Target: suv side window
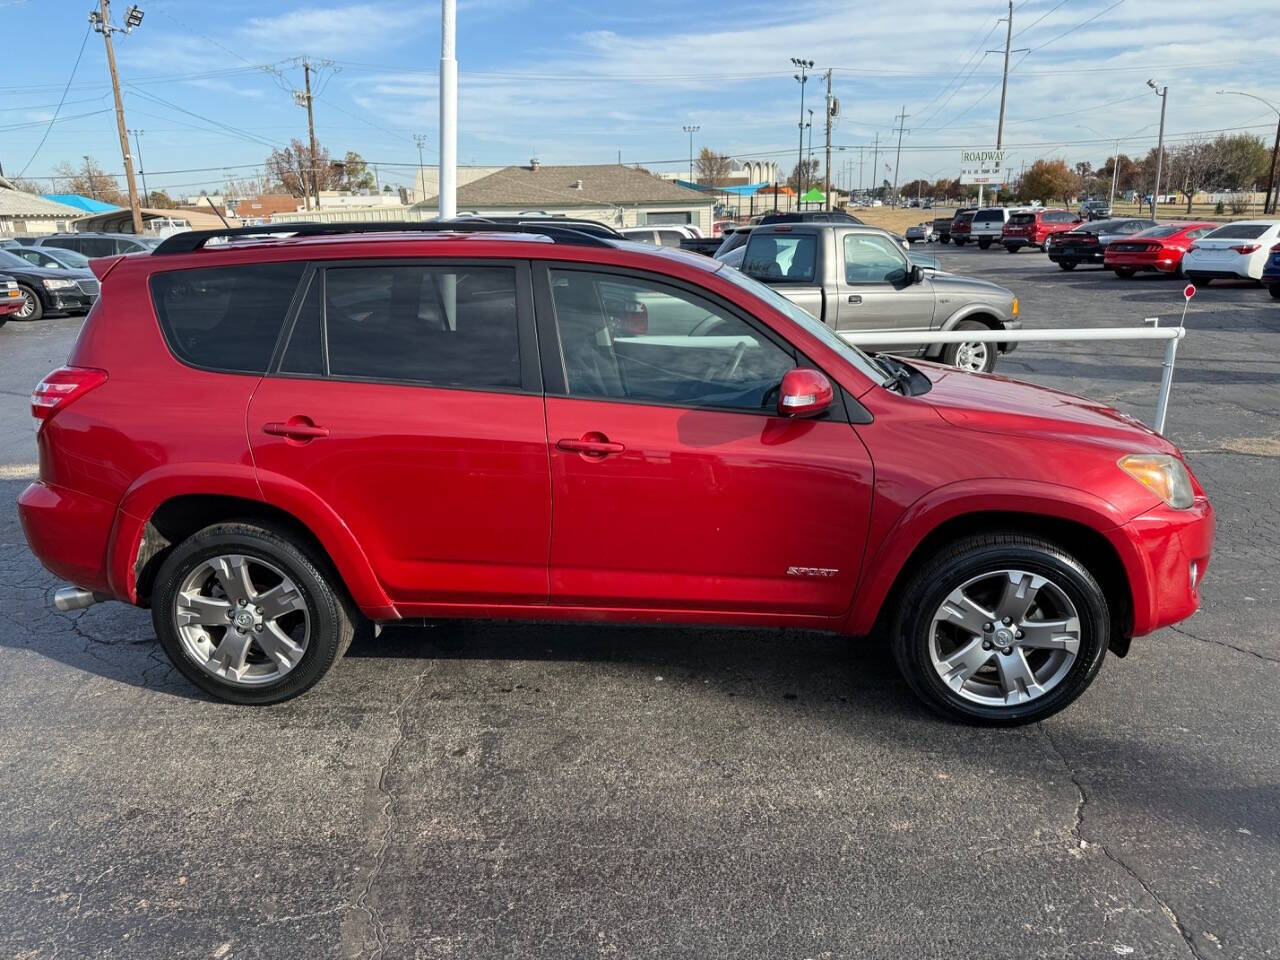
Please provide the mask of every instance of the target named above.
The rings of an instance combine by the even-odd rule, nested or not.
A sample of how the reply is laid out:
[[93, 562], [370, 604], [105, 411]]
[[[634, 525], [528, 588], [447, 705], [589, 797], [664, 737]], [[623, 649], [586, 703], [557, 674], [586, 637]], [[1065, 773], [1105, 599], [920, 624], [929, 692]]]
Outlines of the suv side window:
[[337, 378], [388, 380], [446, 387], [453, 386], [481, 389], [518, 389], [521, 385], [515, 268], [506, 266], [458, 267], [370, 265], [324, 269], [323, 322], [329, 376]]
[[901, 283], [907, 275], [907, 262], [900, 248], [891, 240], [876, 234], [864, 234], [850, 233], [844, 237], [845, 280], [850, 284], [881, 283]]
[[195, 366], [223, 371], [263, 374], [266, 370], [305, 264], [289, 262], [204, 268], [155, 273], [150, 280], [152, 298], [162, 331], [170, 348], [179, 359]]
[[657, 232], [660, 246], [680, 248], [681, 240], [685, 238], [679, 231], [669, 230], [658, 230]]
[[742, 269], [749, 276], [768, 281], [784, 281], [810, 283], [814, 281], [816, 253], [816, 236], [811, 233], [759, 233], [753, 232], [748, 241]]
[[695, 295], [655, 281], [575, 270], [550, 270], [549, 274], [569, 394], [684, 406], [758, 412], [767, 411], [784, 374], [796, 365], [794, 356], [741, 319]]

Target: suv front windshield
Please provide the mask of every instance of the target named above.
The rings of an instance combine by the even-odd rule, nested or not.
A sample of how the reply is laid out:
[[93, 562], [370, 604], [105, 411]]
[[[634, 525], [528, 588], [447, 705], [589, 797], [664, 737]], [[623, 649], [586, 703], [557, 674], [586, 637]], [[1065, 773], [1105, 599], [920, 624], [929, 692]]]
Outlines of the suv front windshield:
[[885, 372], [879, 367], [861, 350], [846, 341], [820, 321], [767, 285], [749, 277], [734, 268], [721, 268], [716, 275], [748, 292], [787, 317], [839, 355], [870, 380], [882, 386], [887, 382]]

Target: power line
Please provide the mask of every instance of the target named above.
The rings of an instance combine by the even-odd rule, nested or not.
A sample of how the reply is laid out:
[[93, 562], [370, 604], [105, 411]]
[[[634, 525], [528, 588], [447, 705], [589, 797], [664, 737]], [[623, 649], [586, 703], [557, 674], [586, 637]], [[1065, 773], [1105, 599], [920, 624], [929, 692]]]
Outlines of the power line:
[[[1061, 0], [1057, 4], [1026, 27], [1022, 28], [1018, 33], [1014, 35], [1015, 39], [1033, 29], [1041, 22], [1065, 4], [1068, 0]], [[1020, 4], [1018, 8], [1026, 4], [1024, 0], [1024, 4]]]
[[49, 132], [56, 121], [81, 61], [89, 36], [93, 29], [91, 24], [85, 32], [80, 49], [67, 82], [63, 89], [63, 93], [53, 117], [49, 122], [44, 135], [28, 160], [19, 173], [19, 178], [23, 175], [43, 147], [48, 138]]
[[1031, 49], [1031, 53], [1036, 52], [1053, 43], [1065, 37], [1091, 23], [1112, 10], [1123, 4], [1127, 0], [1117, 0], [1112, 5], [1042, 44]]

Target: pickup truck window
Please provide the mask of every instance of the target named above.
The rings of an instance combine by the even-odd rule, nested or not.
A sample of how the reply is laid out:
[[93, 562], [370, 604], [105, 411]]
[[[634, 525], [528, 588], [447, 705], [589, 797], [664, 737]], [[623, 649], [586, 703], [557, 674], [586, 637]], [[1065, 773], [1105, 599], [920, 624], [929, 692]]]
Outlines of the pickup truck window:
[[799, 234], [753, 233], [749, 240], [742, 270], [747, 275], [772, 282], [814, 283], [816, 238], [814, 234]]
[[899, 248], [888, 239], [874, 234], [848, 234], [844, 239], [845, 279], [848, 284], [882, 283], [899, 283], [906, 277], [908, 265]]

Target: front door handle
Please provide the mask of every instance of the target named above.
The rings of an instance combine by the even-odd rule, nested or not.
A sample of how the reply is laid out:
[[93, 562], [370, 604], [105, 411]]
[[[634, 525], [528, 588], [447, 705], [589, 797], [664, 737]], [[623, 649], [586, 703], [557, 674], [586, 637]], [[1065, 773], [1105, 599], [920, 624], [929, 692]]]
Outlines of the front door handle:
[[328, 437], [329, 431], [328, 427], [318, 426], [305, 417], [295, 417], [286, 422], [267, 422], [262, 428], [264, 433], [300, 442], [306, 442], [314, 439]]
[[850, 304], [862, 304], [862, 299], [861, 295], [852, 294], [848, 296], [847, 301]]
[[609, 441], [604, 434], [592, 431], [586, 434], [580, 439], [565, 438], [557, 441], [557, 448], [563, 451], [580, 453], [587, 459], [600, 459], [607, 456], [624, 452], [625, 446], [621, 443]]

